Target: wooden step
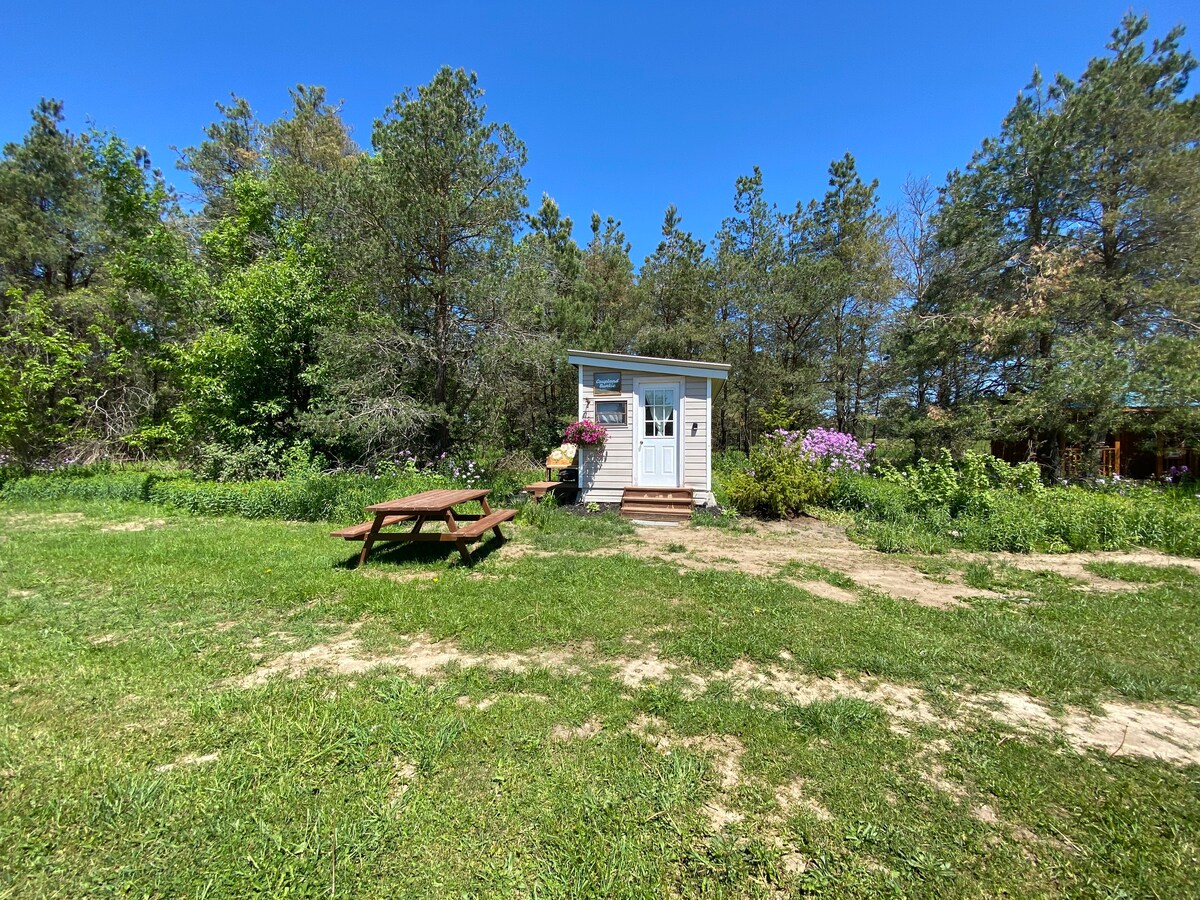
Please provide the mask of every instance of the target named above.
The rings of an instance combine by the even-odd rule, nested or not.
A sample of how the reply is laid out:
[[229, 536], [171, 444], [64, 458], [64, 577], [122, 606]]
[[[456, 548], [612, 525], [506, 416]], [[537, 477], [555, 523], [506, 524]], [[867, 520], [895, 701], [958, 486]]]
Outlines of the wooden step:
[[690, 515], [694, 509], [690, 504], [670, 503], [652, 503], [644, 501], [622, 503], [622, 510], [649, 512], [678, 513], [684, 515]]
[[690, 519], [694, 508], [694, 491], [690, 488], [638, 487], [631, 486], [624, 488], [620, 513], [625, 518], [649, 521], [672, 522], [683, 522]]
[[621, 507], [620, 514], [624, 518], [671, 521], [689, 521], [692, 515], [691, 511], [683, 511], [658, 508], [651, 508]]
[[691, 498], [680, 498], [624, 497], [622, 503], [627, 504], [672, 507], [677, 507], [683, 509], [690, 509], [693, 505]]
[[682, 523], [690, 521], [692, 513], [664, 512], [660, 510], [648, 511], [633, 511], [622, 508], [620, 515], [624, 518], [639, 521], [670, 522]]
[[694, 491], [690, 488], [630, 487], [626, 487], [623, 492], [623, 500], [662, 499], [668, 499], [692, 502], [694, 497]]

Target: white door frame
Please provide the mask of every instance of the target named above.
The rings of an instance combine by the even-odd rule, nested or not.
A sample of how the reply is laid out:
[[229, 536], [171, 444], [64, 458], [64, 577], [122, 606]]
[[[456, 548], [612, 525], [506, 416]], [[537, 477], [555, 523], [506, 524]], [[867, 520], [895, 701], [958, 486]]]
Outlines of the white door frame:
[[670, 386], [675, 388], [675, 467], [676, 483], [672, 486], [677, 488], [682, 486], [684, 477], [683, 468], [683, 408], [684, 380], [666, 377], [635, 378], [633, 385], [634, 401], [637, 408], [635, 419], [635, 434], [636, 446], [634, 450], [634, 486], [641, 486], [642, 448], [645, 435], [645, 416], [642, 387]]

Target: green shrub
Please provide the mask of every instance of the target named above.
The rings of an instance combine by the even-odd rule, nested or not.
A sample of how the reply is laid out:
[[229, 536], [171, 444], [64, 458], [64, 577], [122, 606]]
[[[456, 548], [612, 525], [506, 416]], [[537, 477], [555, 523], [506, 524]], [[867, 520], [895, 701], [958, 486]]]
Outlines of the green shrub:
[[109, 474], [67, 475], [61, 474], [37, 475], [11, 480], [4, 484], [2, 495], [6, 500], [42, 500], [71, 499], [85, 501], [106, 500], [129, 501], [143, 501], [149, 498], [150, 487], [155, 478], [153, 474], [145, 472], [118, 472]]
[[1047, 538], [1047, 521], [1038, 508], [1019, 493], [1005, 491], [997, 493], [992, 499], [987, 510], [973, 515], [965, 515], [955, 520], [955, 527], [951, 536], [960, 535], [956, 539], [968, 548], [997, 552], [1029, 552], [1045, 545]]
[[198, 480], [226, 482], [265, 479], [300, 478], [318, 475], [327, 463], [321, 455], [315, 454], [307, 441], [286, 445], [280, 441], [270, 442], [246, 442], [235, 447], [219, 443], [211, 443], [200, 446], [193, 452], [192, 471]]
[[732, 506], [744, 514], [757, 513], [780, 517], [804, 513], [808, 507], [827, 502], [831, 488], [831, 479], [828, 473], [801, 454], [799, 446], [788, 444], [777, 435], [766, 436], [752, 451], [747, 468], [730, 473], [725, 482], [725, 491]]
[[842, 475], [833, 481], [831, 488], [830, 505], [836, 509], [863, 514], [866, 519], [895, 522], [907, 520], [910, 515], [910, 498], [904, 486], [866, 475]]
[[1012, 466], [984, 458], [982, 454], [969, 454], [960, 464], [953, 464], [947, 456], [906, 473], [890, 472], [879, 478], [853, 474], [840, 477], [832, 484], [830, 506], [854, 513], [856, 535], [887, 552], [910, 552], [939, 543], [981, 550], [1018, 552], [1115, 551], [1143, 545], [1179, 555], [1200, 556], [1200, 506], [1194, 491], [1114, 483], [1097, 488], [1077, 486], [1045, 488], [1034, 477], [1034, 466]]
[[542, 531], [548, 531], [557, 518], [556, 513], [558, 506], [556, 497], [552, 494], [547, 494], [539, 501], [528, 499], [521, 503], [518, 508], [520, 521]]
[[916, 522], [910, 520], [901, 522], [883, 522], [869, 523], [864, 527], [856, 525], [856, 529], [875, 549], [885, 553], [913, 553], [932, 554], [944, 552], [948, 545], [946, 540], [939, 535], [922, 527]]
[[943, 449], [937, 460], [923, 459], [911, 469], [903, 472], [893, 469], [884, 470], [883, 480], [906, 488], [910, 507], [925, 508], [946, 506], [953, 516], [971, 507], [977, 514], [989, 505], [991, 492], [1001, 490], [1036, 495], [1043, 490], [1037, 465], [1033, 463], [1011, 465], [989, 454], [970, 451], [960, 460], [955, 461], [948, 450]]
[[[165, 477], [145, 472], [117, 472], [83, 477], [58, 474], [22, 478], [6, 483], [0, 495], [9, 500], [98, 500], [149, 501], [194, 514], [347, 523], [363, 520], [366, 505], [426, 490], [464, 486], [441, 474], [421, 472], [384, 476], [353, 474], [317, 475], [276, 480], [265, 479], [245, 482], [200, 481], [188, 475]], [[493, 501], [506, 504], [511, 497], [494, 490]]]
[[340, 474], [297, 479], [226, 482], [198, 481], [188, 478], [159, 481], [152, 485], [149, 500], [199, 515], [228, 515], [249, 518], [273, 518], [306, 521], [352, 522], [364, 519], [364, 506], [413, 493], [451, 486], [441, 476], [377, 477], [362, 475]]

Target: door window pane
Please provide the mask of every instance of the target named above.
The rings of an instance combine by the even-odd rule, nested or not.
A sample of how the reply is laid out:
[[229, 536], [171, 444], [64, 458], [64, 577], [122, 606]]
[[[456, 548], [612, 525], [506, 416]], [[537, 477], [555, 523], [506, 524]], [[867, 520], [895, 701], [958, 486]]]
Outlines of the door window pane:
[[644, 392], [644, 425], [646, 437], [673, 437], [675, 432], [675, 391], [668, 389], [649, 389]]

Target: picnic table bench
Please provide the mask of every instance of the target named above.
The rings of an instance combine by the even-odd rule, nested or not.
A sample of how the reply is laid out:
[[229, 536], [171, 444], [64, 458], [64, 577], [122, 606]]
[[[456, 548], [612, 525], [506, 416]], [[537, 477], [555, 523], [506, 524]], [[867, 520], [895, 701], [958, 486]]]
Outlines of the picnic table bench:
[[[331, 536], [350, 541], [363, 541], [363, 547], [359, 557], [359, 564], [365, 563], [372, 546], [378, 542], [453, 542], [466, 563], [472, 562], [470, 544], [482, 540], [484, 533], [491, 529], [499, 541], [505, 541], [500, 525], [514, 518], [518, 511], [511, 509], [492, 510], [487, 500], [490, 490], [433, 490], [365, 507], [374, 516], [371, 520], [331, 532]], [[475, 501], [480, 502], [482, 514], [454, 512], [454, 506]], [[422, 532], [422, 527], [428, 521], [445, 522], [446, 531]], [[382, 531], [390, 526], [412, 521], [412, 528], [400, 531]]]

